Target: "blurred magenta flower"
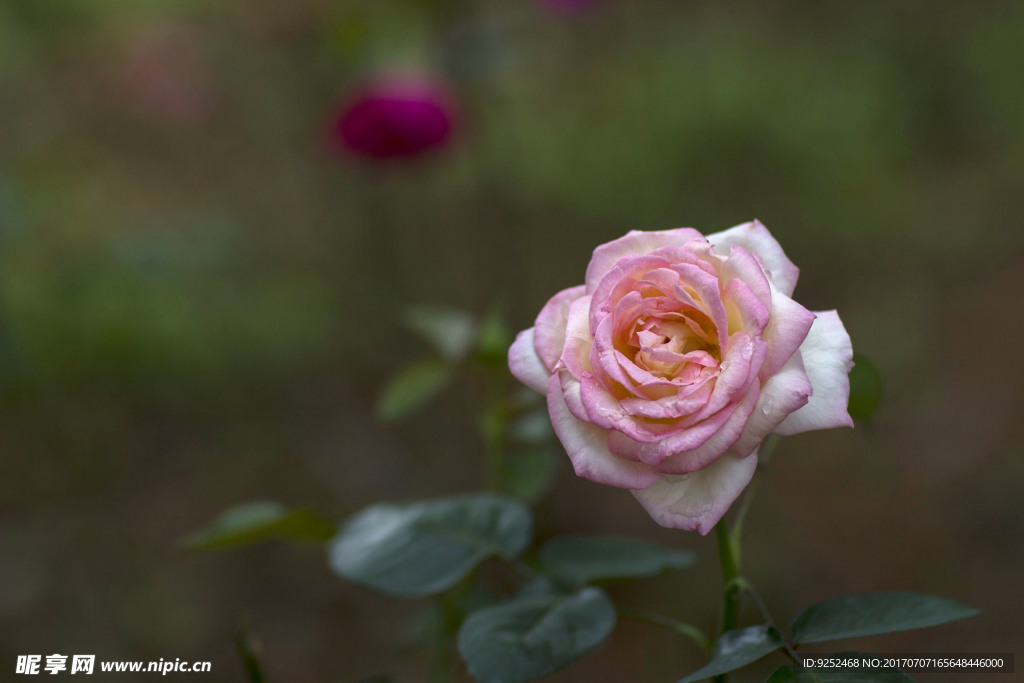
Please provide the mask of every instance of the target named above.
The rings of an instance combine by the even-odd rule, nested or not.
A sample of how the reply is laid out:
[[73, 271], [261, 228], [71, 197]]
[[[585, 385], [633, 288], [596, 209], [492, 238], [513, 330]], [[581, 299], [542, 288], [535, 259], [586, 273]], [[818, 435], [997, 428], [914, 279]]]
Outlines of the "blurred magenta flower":
[[380, 160], [411, 158], [443, 145], [448, 141], [456, 125], [458, 110], [454, 96], [442, 82], [425, 75], [402, 74], [380, 76], [368, 81], [346, 100], [333, 120], [332, 131], [334, 140], [339, 147], [365, 157]]

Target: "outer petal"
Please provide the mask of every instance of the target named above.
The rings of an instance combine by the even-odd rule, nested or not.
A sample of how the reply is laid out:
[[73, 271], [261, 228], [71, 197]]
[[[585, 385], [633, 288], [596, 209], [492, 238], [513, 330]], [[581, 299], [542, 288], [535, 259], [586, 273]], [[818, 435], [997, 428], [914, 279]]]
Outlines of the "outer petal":
[[589, 328], [588, 313], [590, 306], [590, 296], [584, 296], [572, 302], [568, 311], [564, 347], [560, 357], [560, 364], [568, 368], [573, 375], [579, 378], [590, 371], [590, 351], [594, 341]]
[[732, 280], [738, 278], [745, 283], [764, 305], [770, 305], [771, 298], [770, 285], [761, 264], [753, 254], [739, 244], [735, 244], [730, 247], [728, 257], [721, 266], [720, 277], [723, 285], [727, 285]]
[[764, 380], [779, 371], [801, 346], [806, 338], [815, 318], [814, 314], [792, 299], [773, 288], [769, 322], [762, 335], [768, 344], [765, 362], [760, 371], [760, 378]]
[[800, 271], [787, 257], [779, 244], [763, 224], [756, 220], [707, 236], [707, 240], [714, 245], [714, 252], [722, 256], [729, 256], [732, 245], [740, 245], [756, 256], [763, 266], [765, 271], [776, 288], [788, 296], [792, 295]]
[[590, 418], [583, 404], [581, 396], [581, 382], [568, 371], [563, 371], [556, 374], [559, 379], [562, 391], [563, 399], [566, 403], [568, 409], [571, 414], [580, 420], [586, 422], [591, 422]]
[[739, 440], [731, 446], [730, 451], [741, 456], [747, 456], [758, 448], [762, 440], [769, 434], [791, 413], [806, 405], [813, 388], [806, 375], [800, 353], [795, 353], [781, 370], [762, 384], [756, 407], [749, 416]]
[[554, 430], [572, 462], [577, 475], [598, 483], [619, 488], [640, 489], [653, 485], [660, 478], [659, 474], [646, 465], [617, 458], [608, 449], [606, 431], [590, 423], [579, 420], [570, 413], [563, 396], [560, 380], [556, 375], [551, 377], [548, 387], [548, 407]]
[[534, 342], [537, 354], [549, 371], [553, 373], [555, 365], [562, 354], [566, 335], [566, 327], [571, 303], [585, 294], [585, 287], [581, 285], [563, 290], [550, 299], [539, 314], [535, 322]]
[[625, 236], [596, 248], [586, 271], [586, 292], [593, 293], [601, 279], [622, 256], [634, 254], [645, 254], [663, 246], [681, 246], [695, 239], [704, 240], [703, 236], [695, 230], [688, 227], [663, 231], [631, 231]]
[[742, 330], [752, 335], [761, 336], [770, 320], [769, 307], [765, 306], [746, 283], [739, 279], [732, 279], [725, 288], [724, 301], [728, 315], [730, 332]]
[[534, 340], [535, 328], [529, 328], [520, 332], [511, 346], [508, 353], [509, 368], [513, 376], [523, 383], [541, 394], [546, 393], [549, 379], [551, 374], [541, 361], [536, 352]]
[[700, 471], [681, 475], [667, 475], [646, 489], [633, 491], [634, 495], [657, 523], [666, 527], [697, 531], [705, 536], [721, 518], [750, 481], [757, 466], [756, 455], [744, 458], [728, 453]]
[[774, 431], [779, 434], [788, 435], [812, 430], [833, 428], [842, 426], [853, 427], [853, 421], [848, 413], [849, 385], [848, 373], [853, 368], [851, 340], [835, 310], [817, 313], [817, 317], [800, 349], [807, 376], [813, 388], [813, 393], [807, 404], [787, 417]]

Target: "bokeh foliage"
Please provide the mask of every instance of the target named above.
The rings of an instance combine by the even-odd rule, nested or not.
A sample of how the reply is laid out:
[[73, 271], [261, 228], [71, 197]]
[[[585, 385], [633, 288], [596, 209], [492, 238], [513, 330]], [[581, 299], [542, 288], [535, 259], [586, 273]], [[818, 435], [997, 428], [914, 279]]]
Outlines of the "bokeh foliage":
[[[779, 598], [783, 614], [835, 593], [914, 587], [982, 606], [991, 626], [950, 632], [947, 650], [1008, 650], [1021, 639], [1020, 600], [1003, 592], [1024, 565], [1017, 539], [1024, 526], [1018, 492], [1024, 476], [1018, 425], [1024, 364], [1019, 358], [1024, 235], [1017, 225], [1024, 180], [1023, 9], [1016, 3], [689, 2], [604, 0], [582, 14], [554, 15], [527, 1], [392, 0], [192, 1], [8, 0], [0, 4], [0, 574], [0, 659], [42, 650], [233, 661], [237, 628], [260, 633], [271, 681], [334, 679], [339, 647], [357, 680], [394, 661], [414, 680], [423, 662], [401, 658], [406, 611], [336, 584], [318, 556], [251, 549], [236, 555], [184, 557], [173, 541], [233, 503], [264, 498], [346, 515], [374, 501], [472, 490], [484, 472], [474, 379], [458, 377], [409, 424], [379, 426], [373, 411], [390, 377], [432, 349], [404, 324], [411, 304], [466, 310], [482, 321], [499, 301], [510, 330], [525, 327], [552, 291], [578, 283], [593, 246], [635, 228], [694, 227], [711, 232], [757, 217], [770, 227], [803, 271], [797, 295], [813, 309], [837, 307], [855, 343], [885, 378], [886, 399], [870, 424], [849, 435], [796, 438], [776, 460], [770, 485], [790, 507], [752, 520], [750, 555], [773, 558], [760, 587], [806, 586]], [[462, 122], [452, 147], [404, 166], [375, 167], [331, 152], [324, 138], [327, 123], [349, 87], [376, 68], [429, 69], [449, 81], [461, 99]], [[552, 518], [565, 529], [643, 535], [677, 546], [699, 543], [661, 534], [629, 500], [578, 482], [564, 469], [539, 513], [538, 535], [550, 535]], [[615, 645], [564, 680], [666, 679], [700, 664], [626, 629]], [[640, 604], [672, 602], [687, 586], [667, 579], [650, 589], [616, 588]], [[840, 513], [828, 523], [807, 491], [829, 491]], [[812, 565], [797, 565], [811, 539], [829, 538]], [[907, 651], [939, 646], [907, 639]]]

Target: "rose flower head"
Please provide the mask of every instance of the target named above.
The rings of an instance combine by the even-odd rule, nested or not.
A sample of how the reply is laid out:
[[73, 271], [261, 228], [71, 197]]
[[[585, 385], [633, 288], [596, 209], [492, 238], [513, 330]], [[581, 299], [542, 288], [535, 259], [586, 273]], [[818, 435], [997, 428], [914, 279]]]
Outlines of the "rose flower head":
[[597, 248], [587, 268], [584, 284], [558, 292], [542, 309], [533, 327], [519, 333], [508, 354], [512, 375], [546, 396], [553, 427], [579, 476], [606, 485], [629, 489], [658, 524], [707, 534], [751, 480], [757, 464], [757, 449], [768, 434], [788, 435], [812, 430], [854, 425], [847, 411], [852, 344], [836, 311], [810, 312], [791, 298], [799, 272], [767, 229], [756, 221], [706, 236], [690, 228], [650, 232], [635, 231]]
[[454, 98], [444, 84], [434, 78], [421, 74], [390, 74], [373, 78], [351, 94], [335, 116], [332, 126], [333, 137], [339, 147], [371, 159], [384, 160], [416, 157], [427, 151], [444, 145], [449, 139], [456, 124], [457, 108]]

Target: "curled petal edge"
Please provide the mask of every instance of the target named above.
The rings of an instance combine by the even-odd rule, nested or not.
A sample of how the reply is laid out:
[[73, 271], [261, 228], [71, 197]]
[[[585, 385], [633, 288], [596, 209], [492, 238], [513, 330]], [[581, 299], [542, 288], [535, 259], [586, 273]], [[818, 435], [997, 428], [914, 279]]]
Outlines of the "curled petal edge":
[[508, 360], [509, 368], [513, 376], [527, 386], [541, 394], [546, 394], [550, 374], [536, 353], [534, 342], [534, 328], [529, 328], [520, 332], [511, 346], [508, 353]]
[[744, 458], [728, 452], [703, 470], [683, 475], [666, 475], [654, 484], [642, 490], [632, 490], [633, 494], [654, 520], [661, 526], [696, 531], [705, 536], [723, 516], [750, 481], [757, 466], [756, 453]]
[[813, 392], [806, 405], [792, 413], [775, 428], [774, 432], [781, 435], [789, 435], [815, 430], [854, 426], [848, 407], [850, 388], [848, 375], [853, 366], [851, 340], [835, 310], [816, 313], [817, 317], [799, 351]]
[[597, 483], [619, 488], [634, 489], [645, 489], [659, 480], [660, 475], [647, 465], [618, 458], [609, 451], [607, 444], [607, 432], [593, 424], [578, 419], [570, 412], [565, 400], [559, 378], [556, 374], [549, 380], [547, 396], [549, 409], [555, 433], [565, 449], [577, 475]]

